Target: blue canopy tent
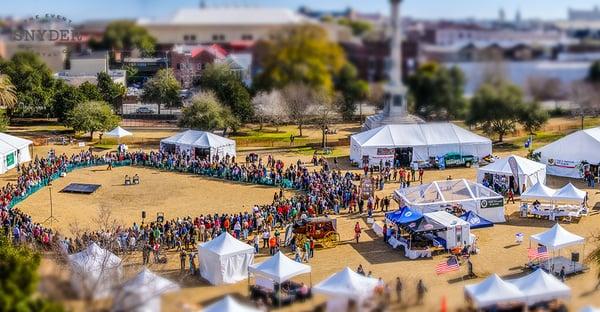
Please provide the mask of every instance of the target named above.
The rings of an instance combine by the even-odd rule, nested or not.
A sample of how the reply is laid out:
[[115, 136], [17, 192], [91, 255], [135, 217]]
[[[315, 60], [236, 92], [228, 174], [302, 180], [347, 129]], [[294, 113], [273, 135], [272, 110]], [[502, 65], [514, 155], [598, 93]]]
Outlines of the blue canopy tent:
[[470, 228], [473, 229], [481, 228], [492, 227], [494, 226], [493, 222], [490, 221], [477, 215], [474, 211], [469, 211], [459, 217], [460, 219], [464, 220], [470, 224]]
[[386, 219], [396, 224], [404, 224], [414, 222], [422, 218], [423, 216], [421, 212], [417, 211], [405, 206], [399, 210], [392, 212], [386, 213]]

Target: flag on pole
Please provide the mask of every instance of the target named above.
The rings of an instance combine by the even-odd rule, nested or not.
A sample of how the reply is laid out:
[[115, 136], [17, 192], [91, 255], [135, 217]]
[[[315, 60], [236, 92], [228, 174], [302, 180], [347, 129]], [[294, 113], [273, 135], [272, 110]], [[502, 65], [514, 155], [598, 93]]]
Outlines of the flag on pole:
[[540, 246], [536, 248], [529, 248], [528, 251], [528, 257], [530, 261], [539, 260], [545, 260], [549, 258], [549, 255], [546, 246]]
[[445, 261], [436, 265], [436, 269], [435, 270], [438, 275], [444, 274], [450, 272], [459, 270], [460, 266], [456, 257], [454, 256], [453, 256], [446, 261]]

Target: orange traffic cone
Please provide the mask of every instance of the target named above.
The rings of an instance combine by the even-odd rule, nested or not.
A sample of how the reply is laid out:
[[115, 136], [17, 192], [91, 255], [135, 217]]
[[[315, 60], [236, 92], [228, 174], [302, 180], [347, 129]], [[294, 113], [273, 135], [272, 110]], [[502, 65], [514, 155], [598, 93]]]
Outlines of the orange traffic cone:
[[441, 312], [447, 312], [447, 303], [446, 298], [444, 295], [441, 300]]

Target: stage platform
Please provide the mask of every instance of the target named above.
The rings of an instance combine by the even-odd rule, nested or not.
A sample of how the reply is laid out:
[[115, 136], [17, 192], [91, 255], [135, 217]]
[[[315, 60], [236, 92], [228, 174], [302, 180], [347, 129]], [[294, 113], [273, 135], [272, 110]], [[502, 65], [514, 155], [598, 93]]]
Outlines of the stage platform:
[[61, 192], [68, 193], [87, 194], [91, 194], [95, 192], [101, 185], [97, 184], [91, 184], [75, 183], [71, 183], [61, 190]]

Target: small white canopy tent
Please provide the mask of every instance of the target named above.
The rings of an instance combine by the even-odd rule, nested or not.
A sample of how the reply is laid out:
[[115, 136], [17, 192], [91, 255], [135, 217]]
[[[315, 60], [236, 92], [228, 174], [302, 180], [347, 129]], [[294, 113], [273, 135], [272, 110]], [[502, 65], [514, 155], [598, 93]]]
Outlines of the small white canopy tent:
[[161, 312], [161, 295], [181, 289], [177, 284], [172, 282], [153, 273], [145, 267], [143, 270], [131, 279], [127, 281], [119, 288], [114, 297], [112, 311], [117, 312], [133, 311], [136, 312]]
[[180, 151], [188, 151], [196, 155], [206, 155], [212, 159], [215, 155], [218, 155], [220, 159], [224, 159], [226, 155], [232, 156], [236, 156], [236, 142], [233, 140], [219, 136], [209, 132], [194, 130], [188, 130], [164, 139], [160, 141], [160, 150], [165, 150], [174, 151], [178, 149]]
[[454, 152], [464, 155], [472, 155], [482, 158], [492, 154], [492, 143], [490, 139], [478, 135], [451, 123], [425, 123], [421, 124], [407, 124], [387, 125], [359, 133], [351, 136], [350, 157], [351, 161], [361, 164], [365, 158], [372, 164], [379, 163], [380, 160], [394, 160], [397, 148], [411, 149], [412, 157], [409, 161], [428, 161], [430, 157], [442, 156], [448, 153]]
[[91, 296], [96, 299], [106, 298], [110, 296], [113, 289], [120, 281], [122, 277], [122, 260], [112, 253], [99, 247], [96, 243], [91, 243], [85, 250], [69, 256], [69, 261], [71, 269], [71, 284], [74, 290], [77, 291], [80, 297], [87, 296]]
[[568, 299], [571, 294], [571, 288], [552, 275], [547, 273], [541, 269], [538, 269], [530, 274], [521, 278], [506, 281], [516, 286], [520, 291], [524, 293], [526, 302], [529, 305], [533, 305], [541, 302], [545, 302], [557, 299]]
[[121, 138], [134, 135], [133, 134], [119, 126], [108, 132], [104, 133], [104, 136], [110, 137]]
[[261, 310], [251, 307], [247, 305], [241, 304], [231, 296], [227, 295], [223, 299], [208, 306], [201, 311], [206, 312], [261, 312]]
[[581, 203], [585, 200], [586, 192], [575, 187], [572, 183], [569, 183], [557, 191], [553, 196], [554, 200], [558, 202], [576, 202]]
[[33, 143], [32, 141], [14, 136], [3, 133], [0, 133], [0, 173], [4, 173], [9, 170], [13, 168], [19, 164], [26, 162], [31, 161], [31, 156], [30, 147]]
[[210, 241], [199, 244], [198, 249], [200, 275], [214, 285], [229, 284], [238, 282], [248, 277], [248, 266], [252, 263], [254, 256], [254, 248], [236, 239], [228, 233], [224, 232], [216, 238]]
[[474, 211], [478, 215], [494, 223], [505, 222], [504, 205], [504, 198], [500, 195], [492, 190], [480, 184], [471, 182], [464, 179], [459, 180], [441, 181], [435, 181], [431, 183], [408, 188], [400, 188], [395, 191], [394, 198], [399, 201], [401, 206], [408, 206], [423, 213], [444, 210], [456, 204], [460, 204], [465, 211]]
[[268, 279], [280, 284], [298, 275], [310, 273], [312, 268], [308, 265], [294, 261], [289, 258], [279, 251], [278, 253], [262, 263], [250, 265], [249, 272], [262, 277], [268, 278]]
[[532, 187], [523, 192], [520, 197], [523, 200], [534, 200], [551, 201], [553, 200], [553, 196], [556, 192], [556, 189], [551, 188], [539, 182]]
[[584, 172], [582, 164], [584, 161], [591, 164], [600, 164], [600, 127], [594, 128], [583, 130], [570, 134], [541, 148], [537, 149], [534, 153], [540, 153], [540, 158], [541, 162], [547, 165], [547, 173], [552, 175], [575, 178], [582, 178]]
[[[516, 180], [518, 180], [518, 185], [514, 185], [520, 190], [524, 184], [526, 189], [539, 182], [545, 183], [546, 179], [546, 165], [518, 156], [512, 155], [508, 157], [495, 160], [495, 162], [480, 168], [477, 171], [477, 182], [483, 182], [486, 175], [495, 175], [504, 176], [508, 178], [513, 177], [516, 172]], [[511, 167], [511, 163], [515, 164], [514, 173]], [[487, 181], [491, 183], [493, 181]]]
[[467, 295], [473, 302], [477, 308], [483, 308], [505, 304], [524, 304], [525, 295], [514, 285], [502, 280], [498, 275], [494, 274], [477, 284], [465, 285], [465, 291]]
[[550, 250], [556, 250], [567, 247], [575, 245], [582, 244], [585, 242], [585, 238], [582, 237], [567, 231], [563, 227], [556, 223], [552, 228], [544, 232], [537, 234], [531, 236], [531, 239], [541, 245], [546, 246]]
[[366, 299], [373, 295], [373, 293], [378, 284], [378, 280], [374, 278], [365, 277], [351, 270], [350, 268], [346, 267], [345, 269], [328, 277], [328, 278], [314, 286], [312, 290], [315, 293], [319, 293], [331, 297], [327, 304], [327, 311], [347, 311], [348, 303], [351, 300], [355, 300], [359, 305]]

